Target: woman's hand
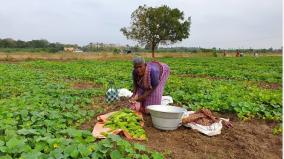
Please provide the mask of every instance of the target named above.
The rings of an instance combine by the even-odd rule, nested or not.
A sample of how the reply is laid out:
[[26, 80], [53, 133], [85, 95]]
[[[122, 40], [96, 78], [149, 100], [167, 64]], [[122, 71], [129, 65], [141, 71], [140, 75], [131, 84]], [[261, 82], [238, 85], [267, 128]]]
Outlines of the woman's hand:
[[133, 104], [137, 102], [138, 97], [133, 97], [128, 101], [132, 104]]

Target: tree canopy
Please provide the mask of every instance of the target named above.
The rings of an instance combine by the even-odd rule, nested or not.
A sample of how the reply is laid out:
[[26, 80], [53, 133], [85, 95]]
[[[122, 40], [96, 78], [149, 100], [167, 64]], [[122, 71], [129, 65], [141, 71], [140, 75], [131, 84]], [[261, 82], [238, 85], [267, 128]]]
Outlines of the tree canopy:
[[139, 7], [131, 14], [131, 26], [127, 28], [125, 27], [121, 28], [122, 33], [128, 38], [126, 39], [132, 39], [138, 41], [139, 44], [144, 45], [150, 46], [152, 53], [152, 57], [155, 57], [154, 53], [156, 48], [161, 44], [163, 45], [172, 44], [187, 38], [189, 37], [190, 33], [191, 17], [185, 18], [183, 12], [176, 8], [172, 9], [165, 5], [155, 8], [144, 5]]

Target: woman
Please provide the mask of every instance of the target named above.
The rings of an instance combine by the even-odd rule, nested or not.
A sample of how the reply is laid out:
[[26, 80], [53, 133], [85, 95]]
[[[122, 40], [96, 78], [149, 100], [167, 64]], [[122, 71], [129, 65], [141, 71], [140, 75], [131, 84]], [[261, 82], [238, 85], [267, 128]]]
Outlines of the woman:
[[162, 63], [156, 62], [151, 62], [145, 63], [144, 59], [140, 57], [136, 57], [138, 58], [134, 58], [133, 63], [134, 69], [132, 73], [133, 78], [133, 82], [134, 88], [133, 95], [130, 100], [132, 104], [132, 109], [136, 109], [137, 111], [146, 112], [146, 107], [150, 105], [157, 105], [161, 104], [161, 99], [162, 97], [165, 84], [170, 72], [168, 65]]

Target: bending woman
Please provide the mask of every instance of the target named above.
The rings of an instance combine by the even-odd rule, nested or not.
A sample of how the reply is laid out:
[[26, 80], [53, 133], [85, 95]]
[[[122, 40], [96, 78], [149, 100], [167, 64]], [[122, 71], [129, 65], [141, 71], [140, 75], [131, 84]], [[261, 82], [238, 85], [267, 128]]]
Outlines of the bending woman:
[[159, 105], [161, 104], [161, 100], [163, 93], [164, 87], [170, 73], [170, 69], [169, 69], [168, 65], [158, 62], [151, 62], [145, 63], [145, 60], [141, 57], [136, 57], [133, 61], [133, 65], [134, 69], [132, 73], [133, 79], [133, 85], [134, 89], [133, 91], [133, 95], [130, 100], [132, 104], [132, 109], [135, 109], [144, 113], [146, 112], [146, 107], [150, 105]]

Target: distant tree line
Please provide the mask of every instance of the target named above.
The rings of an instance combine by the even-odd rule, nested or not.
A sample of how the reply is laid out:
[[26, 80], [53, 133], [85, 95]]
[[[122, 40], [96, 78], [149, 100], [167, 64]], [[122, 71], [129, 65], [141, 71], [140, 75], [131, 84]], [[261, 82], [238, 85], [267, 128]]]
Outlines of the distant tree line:
[[20, 51], [39, 52], [51, 52], [55, 53], [56, 52], [63, 51], [65, 45], [60, 43], [51, 43], [44, 39], [38, 40], [25, 41], [21, 40], [16, 40], [9, 38], [5, 38], [7, 39], [0, 39], [0, 51], [12, 52], [15, 51]]
[[[54, 53], [63, 51], [65, 47], [72, 47], [81, 49], [86, 52], [104, 52], [123, 53], [127, 53], [129, 50], [133, 53], [146, 52], [151, 52], [151, 46], [148, 45], [142, 46], [137, 45], [133, 46], [128, 45], [122, 46], [117, 46], [112, 44], [96, 43], [90, 43], [82, 47], [75, 44], [62, 44], [57, 42], [55, 43], [51, 43], [44, 39], [27, 41], [20, 40], [16, 40], [9, 38], [0, 39], [0, 51], [5, 52], [49, 52]], [[167, 53], [171, 52], [172, 53], [176, 52], [193, 53], [197, 53], [201, 52], [208, 53], [222, 53], [225, 51], [228, 53], [234, 53], [238, 50], [244, 53], [249, 53], [254, 52], [261, 53], [282, 52], [282, 48], [278, 49], [269, 48], [257, 49], [237, 49], [239, 48], [224, 49], [213, 47], [214, 48], [191, 47], [160, 47], [156, 46], [155, 50], [160, 53]]]
[[145, 50], [137, 45], [133, 46], [125, 45], [126, 46], [120, 45], [120, 46], [112, 44], [96, 43], [89, 43], [89, 44], [82, 47], [81, 48], [83, 51], [88, 52], [105, 52], [122, 53], [127, 53], [128, 51], [137, 52], [142, 52]]
[[[172, 47], [168, 48], [159, 48], [158, 47], [157, 52], [184, 52], [193, 53], [202, 52], [207, 53], [223, 53], [225, 50], [228, 53], [232, 53], [237, 51], [238, 49], [240, 52], [247, 53], [256, 52], [261, 53], [278, 52], [282, 52], [282, 48], [278, 49], [273, 49], [272, 47], [267, 49], [268, 48], [256, 49], [251, 49], [253, 48], [246, 49], [232, 48], [228, 49], [214, 48], [216, 47], [210, 48], [192, 47]], [[147, 48], [144, 49], [147, 50]]]
[[[247, 49], [241, 49], [237, 48], [223, 49], [214, 47], [212, 48], [192, 47], [158, 47], [158, 46], [154, 49], [159, 53], [201, 53], [222, 53], [226, 50], [226, 53], [234, 53], [238, 50], [243, 53], [253, 53], [251, 52], [261, 53], [282, 52], [282, 49], [265, 48], [261, 49], [251, 49], [253, 48]], [[87, 45], [82, 47], [81, 49], [86, 52], [105, 52], [122, 53], [126, 53], [127, 51], [131, 51], [132, 53], [151, 52], [151, 47], [147, 44], [143, 47], [138, 45], [132, 46], [127, 45], [125, 46], [116, 46], [108, 44], [98, 43], [92, 44], [94, 43], [91, 43]]]

